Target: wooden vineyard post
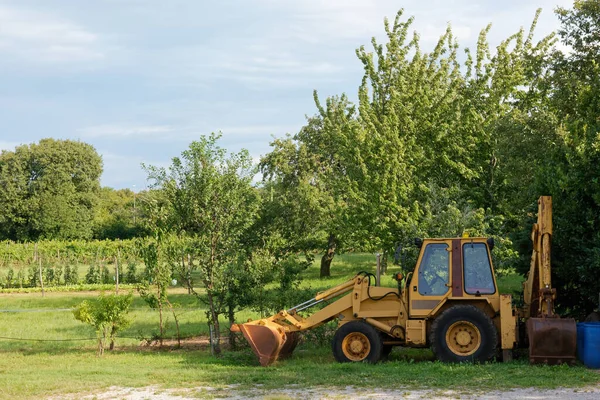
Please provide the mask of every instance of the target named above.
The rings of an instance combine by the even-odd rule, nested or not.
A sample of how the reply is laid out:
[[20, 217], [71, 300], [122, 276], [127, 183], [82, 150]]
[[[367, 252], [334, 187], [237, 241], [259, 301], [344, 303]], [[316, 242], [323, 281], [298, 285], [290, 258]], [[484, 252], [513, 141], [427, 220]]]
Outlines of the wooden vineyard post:
[[120, 253], [120, 249], [118, 249], [117, 256], [115, 256], [115, 271], [116, 291], [117, 296], [119, 293], [119, 269]]
[[42, 297], [45, 297], [44, 289], [43, 278], [42, 265], [41, 258], [38, 254], [37, 249], [37, 242], [35, 245], [35, 254], [38, 262], [39, 270], [39, 277], [41, 288]]

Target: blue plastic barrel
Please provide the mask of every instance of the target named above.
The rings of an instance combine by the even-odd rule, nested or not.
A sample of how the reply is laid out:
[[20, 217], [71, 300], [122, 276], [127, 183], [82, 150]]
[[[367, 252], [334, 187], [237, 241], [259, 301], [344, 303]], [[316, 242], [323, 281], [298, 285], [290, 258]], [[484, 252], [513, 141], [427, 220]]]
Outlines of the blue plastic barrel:
[[585, 322], [580, 322], [582, 323], [577, 323], [577, 358], [581, 361], [583, 362], [584, 357], [583, 346], [584, 348], [583, 340], [584, 334], [583, 329]]
[[578, 358], [589, 368], [600, 369], [600, 322], [586, 322], [577, 324], [577, 350]]

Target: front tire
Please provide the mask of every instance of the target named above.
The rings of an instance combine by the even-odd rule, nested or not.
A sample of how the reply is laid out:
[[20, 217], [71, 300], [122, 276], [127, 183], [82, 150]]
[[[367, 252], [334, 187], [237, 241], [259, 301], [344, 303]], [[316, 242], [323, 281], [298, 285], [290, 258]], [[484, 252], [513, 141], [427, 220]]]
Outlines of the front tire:
[[380, 334], [373, 326], [361, 321], [351, 321], [341, 326], [335, 333], [332, 343], [332, 349], [334, 357], [338, 362], [360, 362], [375, 363], [380, 360], [383, 346]]
[[497, 331], [491, 319], [480, 309], [472, 305], [456, 305], [446, 310], [435, 319], [431, 328], [431, 346], [433, 352], [441, 362], [484, 362], [489, 360], [495, 355], [497, 344]]

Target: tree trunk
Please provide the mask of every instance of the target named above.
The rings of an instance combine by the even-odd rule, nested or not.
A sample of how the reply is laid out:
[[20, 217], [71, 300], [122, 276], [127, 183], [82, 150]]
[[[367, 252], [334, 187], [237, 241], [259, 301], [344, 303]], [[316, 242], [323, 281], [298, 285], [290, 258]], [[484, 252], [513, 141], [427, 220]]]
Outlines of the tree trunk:
[[118, 295], [119, 293], [119, 272], [120, 274], [119, 268], [120, 250], [118, 250], [118, 256], [115, 256], [115, 281], [116, 285], [115, 294]]
[[193, 293], [192, 292], [192, 287], [193, 285], [191, 277], [192, 265], [193, 262], [190, 254], [187, 255], [188, 261], [187, 265], [186, 282], [188, 293], [189, 294]]
[[45, 295], [44, 288], [43, 275], [41, 259], [42, 258], [38, 256], [39, 270], [39, 278], [41, 289], [41, 293], [43, 298]]
[[388, 263], [388, 250], [384, 250], [381, 259], [381, 272], [383, 275], [387, 273]]
[[208, 290], [207, 295], [209, 306], [209, 319], [208, 323], [213, 329], [213, 341], [212, 345], [214, 354], [219, 356], [221, 352], [220, 343], [220, 329], [218, 317], [218, 314], [215, 307], [214, 298], [211, 292]]
[[110, 341], [109, 350], [112, 351], [114, 350], [115, 341], [116, 329], [117, 329], [115, 325], [113, 324], [110, 335]]
[[[230, 305], [228, 305], [228, 316], [230, 325], [230, 329], [235, 323], [235, 317], [234, 306]], [[230, 349], [235, 351], [237, 349], [236, 346], [236, 337], [235, 333], [231, 331], [231, 328], [229, 331], [229, 341]]]
[[180, 328], [177, 314], [176, 314], [173, 306], [171, 302], [167, 299], [165, 299], [171, 311], [175, 321], [176, 326], [177, 336], [178, 343], [177, 348], [181, 348], [181, 339]]
[[327, 252], [323, 256], [321, 259], [320, 272], [320, 278], [326, 277], [331, 277], [330, 270], [332, 261], [335, 255], [336, 245], [336, 239], [334, 233], [329, 235]]
[[162, 303], [159, 293], [158, 302], [159, 319], [160, 335], [160, 339], [159, 337], [160, 343], [160, 345], [161, 349], [163, 345], [164, 331], [163, 322]]

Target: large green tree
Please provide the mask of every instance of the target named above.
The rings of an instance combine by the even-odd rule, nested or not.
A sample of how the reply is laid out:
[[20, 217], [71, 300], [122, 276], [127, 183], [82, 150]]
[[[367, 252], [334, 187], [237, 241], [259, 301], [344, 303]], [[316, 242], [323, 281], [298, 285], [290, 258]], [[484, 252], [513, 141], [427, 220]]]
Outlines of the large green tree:
[[68, 140], [43, 139], [38, 143], [18, 146], [14, 151], [3, 151], [0, 155], [0, 229], [0, 238], [16, 240], [36, 240], [40, 238], [90, 238], [92, 234], [92, 221], [100, 187], [99, 181], [102, 171], [102, 160], [93, 147], [83, 142]]
[[345, 176], [348, 162], [343, 158], [346, 154], [342, 150], [348, 147], [348, 140], [355, 136], [347, 131], [353, 129], [357, 121], [353, 118], [354, 110], [346, 96], [329, 98], [325, 107], [321, 106], [315, 93], [319, 114], [307, 120], [307, 124], [294, 136], [276, 140], [272, 144], [273, 150], [262, 159], [261, 164], [267, 196], [263, 209], [267, 211], [267, 220], [273, 228], [280, 232], [290, 247], [297, 251], [318, 249], [326, 251], [321, 260], [320, 277], [330, 276], [330, 267], [341, 238], [345, 239], [345, 246], [351, 246], [351, 236], [346, 230], [347, 212], [347, 180]]
[[546, 124], [551, 139], [546, 146], [538, 148], [545, 160], [538, 172], [535, 188], [538, 192], [552, 195], [554, 207], [553, 262], [555, 276], [554, 283], [559, 292], [558, 299], [563, 308], [576, 315], [583, 316], [590, 312], [597, 305], [600, 286], [600, 184], [600, 64], [600, 2], [592, 0], [575, 1], [572, 9], [559, 8], [556, 12], [562, 24], [558, 33], [567, 50], [555, 52], [546, 81], [548, 104], [552, 117]]
[[[300, 193], [309, 193], [312, 200], [302, 221], [310, 221], [320, 234], [334, 233], [344, 242], [368, 251], [383, 250], [387, 256], [398, 241], [405, 242], [416, 235], [459, 234], [458, 229], [477, 231], [481, 234], [507, 234], [506, 220], [494, 216], [528, 204], [526, 184], [519, 182], [534, 172], [537, 164], [523, 159], [543, 140], [527, 134], [543, 123], [546, 113], [537, 112], [544, 97], [539, 82], [547, 69], [545, 63], [553, 42], [552, 35], [534, 43], [533, 34], [537, 15], [528, 33], [522, 29], [502, 42], [494, 53], [490, 51], [486, 37], [490, 27], [482, 29], [475, 52], [466, 51], [466, 61], [461, 65], [458, 43], [449, 26], [431, 52], [422, 52], [418, 33], [410, 34], [412, 18], [404, 19], [401, 10], [392, 23], [385, 19], [386, 40], [382, 44], [372, 39], [372, 51], [360, 46], [357, 55], [364, 68], [364, 75], [358, 91], [358, 103], [356, 107], [343, 96], [327, 98], [323, 103], [315, 96], [318, 112], [294, 137], [274, 142], [274, 151], [262, 161], [271, 168], [264, 171], [267, 178], [281, 186], [292, 199], [301, 198]], [[442, 227], [440, 221], [451, 217], [451, 226]], [[514, 143], [527, 144], [517, 151], [511, 148]]]

